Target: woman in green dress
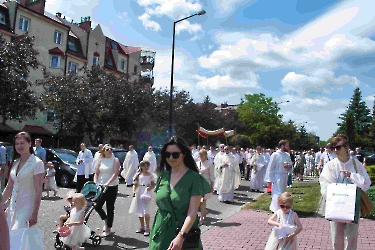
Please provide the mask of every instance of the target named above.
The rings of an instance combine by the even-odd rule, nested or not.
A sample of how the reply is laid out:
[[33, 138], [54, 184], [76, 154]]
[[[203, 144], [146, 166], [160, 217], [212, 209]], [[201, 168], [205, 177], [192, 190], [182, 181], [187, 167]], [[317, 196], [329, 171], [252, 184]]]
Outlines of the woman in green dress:
[[[150, 250], [178, 250], [182, 248], [187, 233], [192, 229], [198, 229], [198, 210], [202, 198], [205, 194], [210, 192], [210, 187], [206, 180], [199, 174], [197, 167], [190, 150], [182, 139], [174, 136], [169, 139], [164, 145], [161, 152], [161, 159], [158, 171], [160, 174], [155, 188], [156, 196], [156, 203], [158, 207], [153, 226], [150, 233]], [[181, 229], [176, 236], [176, 218]], [[201, 241], [199, 247], [195, 249], [203, 249]]]

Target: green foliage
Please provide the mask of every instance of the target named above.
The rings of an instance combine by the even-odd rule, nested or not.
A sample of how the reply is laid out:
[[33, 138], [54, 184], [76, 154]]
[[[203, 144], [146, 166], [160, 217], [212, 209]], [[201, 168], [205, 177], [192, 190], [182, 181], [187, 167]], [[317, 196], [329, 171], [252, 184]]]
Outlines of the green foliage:
[[239, 134], [237, 134], [231, 137], [230, 138], [228, 142], [236, 147], [245, 148], [253, 148], [257, 146], [252, 142], [248, 136]]
[[356, 88], [354, 91], [353, 97], [352, 97], [348, 107], [345, 113], [341, 114], [340, 119], [342, 120], [341, 123], [338, 123], [338, 128], [335, 134], [340, 133], [344, 133], [345, 129], [346, 120], [349, 113], [351, 113], [353, 117], [354, 123], [354, 131], [360, 135], [364, 135], [368, 126], [371, 124], [372, 120], [369, 109], [367, 108], [366, 104], [362, 99], [361, 92], [359, 88]]
[[1, 87], [0, 96], [0, 112], [3, 124], [8, 119], [15, 119], [22, 120], [27, 118], [25, 117], [35, 117], [36, 112], [41, 105], [38, 92], [35, 90], [38, 84], [25, 80], [28, 78], [30, 69], [37, 69], [40, 64], [37, 58], [39, 53], [34, 48], [34, 38], [30, 37], [27, 33], [20, 39], [13, 35], [11, 42], [5, 42], [0, 32], [0, 83]]
[[351, 149], [355, 148], [355, 129], [354, 118], [352, 114], [352, 112], [348, 112], [347, 116], [346, 117], [345, 126], [344, 130], [347, 137], [349, 141], [350, 147]]

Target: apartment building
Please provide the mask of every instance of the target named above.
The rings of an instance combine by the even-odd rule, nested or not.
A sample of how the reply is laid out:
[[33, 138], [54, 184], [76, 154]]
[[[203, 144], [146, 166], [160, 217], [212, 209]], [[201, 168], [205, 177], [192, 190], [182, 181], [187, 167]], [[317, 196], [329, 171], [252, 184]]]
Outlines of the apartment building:
[[[91, 67], [94, 65], [98, 65], [108, 71], [114, 72], [119, 77], [125, 77], [132, 82], [138, 81], [146, 79], [150, 87], [153, 85], [153, 73], [155, 52], [143, 50], [140, 48], [123, 45], [123, 44], [105, 36], [99, 24], [94, 28], [91, 27], [92, 23], [89, 17], [82, 17], [79, 23], [68, 21], [62, 13], [51, 14], [45, 11], [45, 4], [46, 0], [22, 0], [12, 1], [8, 0], [0, 4], [0, 32], [7, 41], [10, 41], [12, 35], [14, 34], [19, 37], [23, 36], [27, 31], [30, 36], [35, 36], [35, 47], [39, 53], [38, 60], [52, 73], [58, 75], [64, 75], [70, 72], [75, 72], [78, 74], [84, 74], [79, 69], [84, 66]], [[54, 127], [56, 115], [52, 110], [45, 112], [38, 112], [35, 119], [29, 119], [26, 121], [6, 121], [6, 126], [0, 125], [0, 132], [10, 131], [15, 133], [19, 131], [26, 131], [48, 140], [46, 146], [53, 146], [52, 138], [57, 132]], [[32, 81], [43, 78], [43, 73], [41, 68], [30, 72], [29, 80]], [[10, 140], [3, 136], [2, 140]]]

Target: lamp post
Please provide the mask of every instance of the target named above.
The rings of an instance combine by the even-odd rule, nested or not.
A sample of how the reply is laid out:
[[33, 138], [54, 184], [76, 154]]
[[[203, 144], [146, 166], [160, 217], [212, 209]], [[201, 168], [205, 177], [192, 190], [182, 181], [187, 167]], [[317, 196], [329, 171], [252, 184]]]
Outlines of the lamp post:
[[174, 22], [173, 31], [172, 51], [172, 55], [171, 72], [170, 94], [170, 101], [169, 120], [169, 125], [168, 129], [169, 131], [169, 135], [172, 136], [172, 117], [173, 108], [172, 104], [173, 100], [173, 85], [174, 67], [174, 57], [175, 39], [175, 28], [177, 23], [192, 17], [198, 15], [202, 15], [206, 14], [206, 11], [203, 10], [199, 11], [199, 12], [189, 16], [181, 19]]

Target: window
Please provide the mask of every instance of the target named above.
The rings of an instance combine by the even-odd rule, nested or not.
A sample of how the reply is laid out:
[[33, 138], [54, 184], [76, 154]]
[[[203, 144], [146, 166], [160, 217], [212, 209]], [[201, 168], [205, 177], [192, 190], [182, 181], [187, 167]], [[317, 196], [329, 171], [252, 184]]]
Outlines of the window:
[[68, 44], [69, 51], [70, 50], [74, 52], [78, 52], [77, 51], [75, 44], [73, 42], [69, 41]]
[[53, 55], [52, 57], [51, 55], [51, 60], [50, 67], [53, 68], [61, 68], [61, 57], [59, 56]]
[[24, 17], [20, 17], [19, 24], [19, 30], [28, 31], [29, 31], [29, 26], [30, 20]]
[[62, 33], [61, 33], [57, 31], [55, 31], [54, 36], [54, 42], [57, 44], [62, 44]]
[[78, 64], [71, 62], [69, 62], [68, 67], [68, 71], [71, 72], [77, 73], [78, 71]]
[[125, 70], [125, 60], [121, 60], [121, 64], [120, 65], [121, 69]]
[[111, 59], [107, 59], [106, 62], [107, 66], [113, 67], [113, 63]]
[[134, 65], [134, 74], [137, 74], [138, 72], [138, 66], [136, 65]]
[[5, 14], [1, 12], [0, 13], [0, 24], [6, 25], [6, 21]]
[[46, 123], [56, 123], [57, 121], [57, 115], [55, 111], [53, 110], [48, 110], [47, 112], [47, 116]]
[[117, 43], [113, 41], [111, 42], [112, 48], [113, 49], [117, 49], [115, 50], [119, 49], [117, 47]]
[[93, 59], [93, 66], [95, 66], [99, 65], [99, 57], [98, 56], [94, 56]]

